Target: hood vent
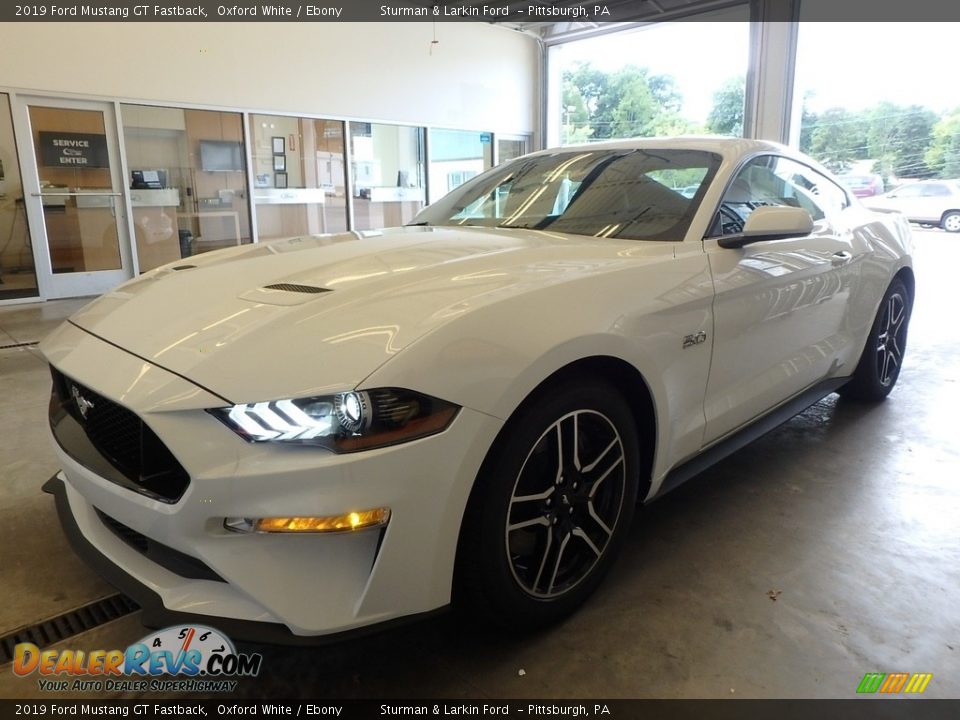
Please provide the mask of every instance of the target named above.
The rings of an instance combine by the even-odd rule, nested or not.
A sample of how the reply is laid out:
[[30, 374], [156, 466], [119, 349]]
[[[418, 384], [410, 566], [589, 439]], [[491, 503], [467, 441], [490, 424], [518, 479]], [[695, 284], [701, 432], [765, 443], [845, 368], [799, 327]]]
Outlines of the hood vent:
[[169, 269], [172, 271], [180, 271], [184, 270], [193, 269], [197, 267], [197, 266], [190, 264], [183, 265], [178, 265]]
[[314, 294], [331, 291], [329, 289], [315, 286], [290, 283], [278, 283], [269, 285], [263, 287], [263, 289], [290, 292], [310, 294]]

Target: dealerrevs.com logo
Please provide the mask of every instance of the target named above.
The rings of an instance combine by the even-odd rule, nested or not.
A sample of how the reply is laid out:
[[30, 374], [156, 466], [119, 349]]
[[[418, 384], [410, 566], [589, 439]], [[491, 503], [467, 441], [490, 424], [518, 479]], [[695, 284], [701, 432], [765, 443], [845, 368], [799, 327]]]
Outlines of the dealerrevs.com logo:
[[[237, 684], [236, 677], [256, 677], [259, 673], [263, 657], [256, 653], [238, 653], [231, 640], [219, 631], [205, 626], [192, 625], [170, 627], [147, 636], [123, 650], [41, 650], [34, 644], [22, 643], [15, 646], [13, 672], [20, 677], [38, 676], [38, 688], [42, 691], [107, 691], [232, 692]], [[171, 680], [160, 676], [175, 676]]]

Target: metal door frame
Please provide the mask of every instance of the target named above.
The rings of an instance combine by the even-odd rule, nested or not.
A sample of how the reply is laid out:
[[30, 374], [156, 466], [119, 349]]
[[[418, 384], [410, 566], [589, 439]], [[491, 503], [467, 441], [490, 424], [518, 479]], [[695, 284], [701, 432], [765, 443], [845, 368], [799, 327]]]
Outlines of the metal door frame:
[[[124, 165], [121, 153], [116, 103], [104, 100], [82, 100], [44, 95], [18, 94], [10, 95], [17, 149], [20, 158], [24, 197], [34, 254], [39, 295], [41, 300], [98, 295], [133, 277], [135, 264], [131, 249], [130, 228], [128, 218], [129, 198], [124, 177]], [[120, 269], [64, 273], [53, 273], [51, 257], [40, 191], [38, 166], [29, 107], [43, 107], [95, 111], [103, 113], [112, 188], [110, 193], [88, 193], [66, 192], [68, 196], [87, 195], [109, 195], [115, 197], [115, 215], [120, 261]]]

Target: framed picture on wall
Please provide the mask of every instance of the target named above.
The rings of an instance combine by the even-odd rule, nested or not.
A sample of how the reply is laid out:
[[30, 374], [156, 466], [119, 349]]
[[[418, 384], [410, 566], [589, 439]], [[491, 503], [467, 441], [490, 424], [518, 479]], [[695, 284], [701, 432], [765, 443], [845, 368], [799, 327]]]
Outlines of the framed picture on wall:
[[284, 189], [288, 187], [288, 178], [286, 172], [276, 172], [274, 175], [274, 184], [275, 188]]
[[285, 154], [285, 138], [281, 136], [276, 136], [272, 138], [272, 151], [274, 155], [281, 155]]
[[285, 155], [275, 155], [273, 158], [273, 167], [274, 171], [286, 171], [286, 159]]

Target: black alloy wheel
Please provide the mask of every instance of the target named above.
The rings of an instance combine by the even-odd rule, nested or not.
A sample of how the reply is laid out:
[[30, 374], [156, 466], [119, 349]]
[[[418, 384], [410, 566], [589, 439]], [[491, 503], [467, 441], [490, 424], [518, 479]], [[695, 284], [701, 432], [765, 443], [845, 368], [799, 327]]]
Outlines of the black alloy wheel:
[[881, 302], [865, 348], [851, 380], [838, 391], [842, 396], [864, 401], [877, 401], [885, 399], [897, 382], [902, 366], [906, 348], [907, 334], [911, 309], [911, 298], [902, 280], [896, 277], [887, 290]]
[[633, 513], [638, 485], [639, 447], [635, 418], [621, 395], [606, 383], [588, 381], [570, 389], [557, 384], [533, 397], [509, 420], [479, 475], [462, 529], [456, 577], [455, 598], [493, 622], [515, 629], [533, 629], [559, 620], [580, 605], [596, 588], [621, 547]]

